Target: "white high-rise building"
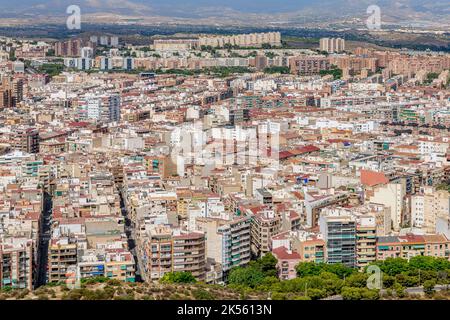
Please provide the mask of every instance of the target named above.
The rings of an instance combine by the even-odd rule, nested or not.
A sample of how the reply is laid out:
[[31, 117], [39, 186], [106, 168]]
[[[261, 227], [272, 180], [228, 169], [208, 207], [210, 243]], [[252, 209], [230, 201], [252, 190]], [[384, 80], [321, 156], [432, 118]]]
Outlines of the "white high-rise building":
[[84, 101], [80, 102], [80, 106], [84, 106], [79, 110], [85, 110], [84, 117], [102, 122], [106, 123], [119, 121], [121, 113], [120, 108], [121, 103], [120, 96], [116, 94], [111, 94], [113, 95], [93, 96], [87, 97]]
[[411, 218], [412, 226], [424, 229], [425, 232], [430, 233], [435, 233], [436, 229], [436, 221], [438, 217], [450, 217], [450, 202], [449, 193], [444, 190], [437, 190], [430, 186], [423, 187], [423, 192], [411, 196]]
[[77, 66], [79, 70], [90, 70], [92, 67], [92, 63], [93, 63], [91, 58], [79, 58], [77, 62]]
[[81, 50], [81, 58], [87, 58], [92, 59], [94, 56], [93, 48], [89, 47], [83, 47]]
[[393, 228], [395, 231], [399, 231], [401, 227], [402, 220], [402, 216], [405, 210], [404, 199], [406, 195], [406, 187], [404, 183], [388, 183], [388, 184], [375, 188], [374, 195], [370, 198], [370, 202], [384, 205], [390, 208], [391, 212], [391, 219]]
[[320, 50], [323, 51], [330, 53], [339, 53], [345, 51], [345, 40], [341, 38], [321, 38], [320, 41]]
[[100, 64], [100, 69], [103, 70], [109, 70], [113, 69], [113, 62], [111, 58], [107, 57], [101, 57]]
[[104, 46], [108, 46], [108, 37], [106, 36], [101, 36], [100, 39], [100, 45]]
[[119, 38], [116, 36], [112, 36], [110, 39], [110, 46], [113, 47], [118, 47], [119, 45]]

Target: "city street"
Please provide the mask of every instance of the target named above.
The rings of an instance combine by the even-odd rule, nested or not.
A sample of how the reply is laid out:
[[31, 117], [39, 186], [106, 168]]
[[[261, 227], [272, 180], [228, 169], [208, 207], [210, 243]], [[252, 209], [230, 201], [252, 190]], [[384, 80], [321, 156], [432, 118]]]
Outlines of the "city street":
[[39, 237], [38, 254], [37, 269], [38, 267], [37, 276], [37, 280], [35, 284], [35, 288], [45, 285], [47, 281], [48, 252], [50, 238], [51, 238], [52, 209], [53, 205], [51, 195], [46, 192], [44, 194], [44, 206], [41, 224], [41, 230]]
[[121, 212], [125, 219], [125, 232], [128, 239], [128, 246], [129, 250], [132, 254], [133, 255], [135, 260], [136, 276], [136, 282], [142, 282], [142, 279], [140, 271], [140, 264], [137, 253], [136, 248], [135, 236], [134, 229], [132, 225], [132, 222], [128, 214], [122, 194], [123, 193], [119, 191], [121, 202]]

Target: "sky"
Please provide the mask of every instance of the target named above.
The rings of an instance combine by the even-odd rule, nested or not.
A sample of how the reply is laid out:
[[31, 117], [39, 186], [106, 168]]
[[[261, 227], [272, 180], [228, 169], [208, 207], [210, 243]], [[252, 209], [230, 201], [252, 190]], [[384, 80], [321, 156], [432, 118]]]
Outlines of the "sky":
[[356, 3], [365, 1], [363, 0], [337, 0], [333, 1], [327, 0], [240, 0], [77, 0], [22, 0], [18, 1], [4, 0], [0, 0], [0, 7], [10, 10], [14, 8], [21, 9], [40, 8], [50, 10], [59, 10], [71, 4], [76, 4], [87, 10], [92, 8], [96, 8], [96, 10], [107, 9], [116, 7], [134, 9], [152, 9], [157, 12], [184, 8], [199, 9], [197, 8], [226, 7], [238, 11], [246, 13], [252, 12], [257, 13], [283, 12], [297, 10], [323, 2], [334, 3], [341, 2]]
[[225, 9], [243, 13], [262, 13], [266, 14], [289, 13], [307, 9], [312, 13], [322, 14], [333, 13], [340, 14], [344, 13], [359, 14], [364, 14], [369, 5], [376, 4], [386, 11], [407, 8], [417, 12], [421, 12], [431, 10], [435, 13], [444, 11], [448, 13], [450, 9], [449, 0], [21, 0], [17, 1], [9, 0], [0, 0], [0, 12], [18, 15], [25, 13], [43, 13], [64, 15], [68, 6], [74, 4], [79, 5], [83, 12], [107, 12], [173, 16], [182, 15], [188, 16], [209, 15], [217, 10], [217, 14], [221, 14]]

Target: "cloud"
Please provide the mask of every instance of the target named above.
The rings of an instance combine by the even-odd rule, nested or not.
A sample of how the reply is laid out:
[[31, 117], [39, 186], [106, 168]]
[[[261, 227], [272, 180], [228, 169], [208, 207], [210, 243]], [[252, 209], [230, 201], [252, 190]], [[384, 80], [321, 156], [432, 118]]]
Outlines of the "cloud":
[[87, 6], [94, 8], [101, 8], [102, 6], [101, 0], [85, 0]]
[[135, 11], [137, 12], [148, 11], [151, 9], [149, 5], [139, 4], [132, 1], [126, 0], [85, 0], [85, 4], [91, 8], [100, 9], [125, 9]]

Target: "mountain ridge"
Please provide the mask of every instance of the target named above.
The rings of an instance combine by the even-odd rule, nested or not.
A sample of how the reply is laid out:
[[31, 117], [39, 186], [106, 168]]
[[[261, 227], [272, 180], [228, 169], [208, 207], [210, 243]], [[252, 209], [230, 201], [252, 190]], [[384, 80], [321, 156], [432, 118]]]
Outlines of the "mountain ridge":
[[[445, 22], [450, 20], [450, 7], [447, 0], [398, 0], [394, 2], [387, 0], [325, 0], [321, 1], [299, 0], [280, 0], [276, 2], [265, 0], [243, 2], [236, 0], [229, 0], [225, 2], [220, 0], [82, 0], [78, 3], [82, 13], [92, 15], [100, 13], [107, 13], [135, 17], [158, 17], [178, 19], [209, 19], [214, 20], [235, 19], [239, 21], [244, 21], [248, 18], [262, 21], [272, 17], [274, 21], [278, 20], [297, 23], [305, 19], [341, 20], [352, 18], [362, 19], [368, 16], [366, 11], [369, 6], [374, 4], [380, 7], [382, 19], [391, 23], [424, 22]], [[0, 18], [15, 18], [39, 16], [62, 17], [67, 16], [66, 10], [68, 6], [73, 4], [73, 0], [22, 0], [19, 5], [8, 0], [0, 0]]]

